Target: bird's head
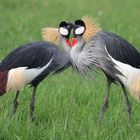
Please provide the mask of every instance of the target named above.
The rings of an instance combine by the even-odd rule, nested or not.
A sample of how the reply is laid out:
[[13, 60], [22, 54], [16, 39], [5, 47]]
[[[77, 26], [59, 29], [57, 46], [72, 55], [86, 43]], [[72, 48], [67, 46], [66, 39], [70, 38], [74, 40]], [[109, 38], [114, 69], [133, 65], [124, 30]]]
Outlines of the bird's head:
[[56, 28], [50, 27], [43, 28], [41, 34], [42, 32], [42, 37], [44, 41], [46, 41], [54, 43], [57, 45], [58, 45], [61, 40], [61, 37], [64, 38], [62, 39], [67, 41], [67, 45], [70, 45], [69, 39], [71, 30], [72, 28], [72, 24], [65, 21], [62, 21], [58, 24], [60, 25]]
[[66, 21], [61, 21], [58, 25], [58, 27], [56, 28], [51, 27], [47, 27], [42, 29], [42, 37], [44, 41], [52, 42], [53, 43], [59, 46], [61, 44], [68, 53], [70, 52], [71, 48], [70, 36], [71, 30], [73, 26], [71, 25], [73, 24]]
[[60, 22], [59, 27], [59, 33], [62, 38], [63, 43], [67, 45], [69, 47], [71, 47], [70, 36], [71, 31], [72, 27], [72, 24], [65, 21], [61, 21], [63, 22]]
[[83, 20], [76, 20], [74, 24], [73, 25], [73, 37], [71, 43], [71, 45], [72, 47], [76, 45], [77, 43], [82, 41], [82, 37], [86, 30], [86, 26]]
[[73, 37], [71, 43], [71, 47], [75, 47], [74, 46], [79, 44], [80, 45], [84, 44], [82, 42], [86, 43], [87, 42], [95, 35], [96, 35], [97, 32], [101, 31], [101, 29], [99, 25], [97, 24], [96, 23], [92, 18], [88, 16], [85, 16], [81, 19], [83, 20], [76, 20], [73, 25]]

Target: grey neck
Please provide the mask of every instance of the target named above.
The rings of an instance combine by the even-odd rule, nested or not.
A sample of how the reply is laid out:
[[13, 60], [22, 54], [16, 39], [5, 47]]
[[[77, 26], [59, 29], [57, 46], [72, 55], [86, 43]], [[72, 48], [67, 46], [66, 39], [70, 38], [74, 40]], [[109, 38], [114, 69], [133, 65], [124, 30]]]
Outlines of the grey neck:
[[61, 35], [60, 42], [64, 48], [65, 51], [69, 54], [70, 54], [71, 47], [67, 45], [66, 40], [66, 38], [62, 36]]
[[85, 44], [85, 43], [84, 39], [80, 36], [78, 37], [77, 38], [77, 44], [74, 45], [71, 50], [70, 54], [71, 56], [75, 55], [76, 56], [80, 53], [81, 53], [83, 48]]

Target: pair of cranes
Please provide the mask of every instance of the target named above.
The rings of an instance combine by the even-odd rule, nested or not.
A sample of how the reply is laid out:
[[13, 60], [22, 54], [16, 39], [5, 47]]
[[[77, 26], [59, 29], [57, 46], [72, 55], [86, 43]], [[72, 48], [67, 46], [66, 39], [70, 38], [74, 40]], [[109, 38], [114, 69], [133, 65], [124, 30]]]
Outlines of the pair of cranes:
[[[35, 105], [35, 98], [36, 90], [40, 82], [50, 74], [60, 72], [72, 65], [73, 69], [82, 74], [86, 76], [90, 72], [95, 69], [101, 70], [106, 76], [106, 91], [103, 104], [100, 111], [100, 119], [103, 119], [104, 114], [108, 106], [109, 100], [109, 96], [110, 88], [112, 83], [116, 83], [120, 85], [124, 94], [126, 105], [126, 110], [128, 113], [130, 119], [131, 117], [131, 105], [128, 98], [125, 88], [126, 86], [130, 91], [132, 95], [139, 100], [140, 98], [140, 55], [136, 49], [132, 45], [122, 38], [115, 34], [108, 32], [102, 31], [100, 27], [95, 22], [92, 18], [86, 17], [81, 20], [77, 20], [73, 23], [63, 21], [59, 24], [59, 28], [43, 28], [42, 36], [45, 42], [35, 42], [28, 44], [22, 46], [14, 50], [1, 62], [0, 67], [0, 95], [2, 95], [9, 91], [13, 91], [17, 93], [13, 103], [13, 115], [16, 111], [18, 106], [18, 100], [19, 92], [25, 85], [29, 84], [33, 87], [33, 91], [30, 106], [30, 114], [32, 118]], [[64, 47], [63, 51], [58, 48], [58, 42]], [[70, 42], [70, 34], [74, 35]]]

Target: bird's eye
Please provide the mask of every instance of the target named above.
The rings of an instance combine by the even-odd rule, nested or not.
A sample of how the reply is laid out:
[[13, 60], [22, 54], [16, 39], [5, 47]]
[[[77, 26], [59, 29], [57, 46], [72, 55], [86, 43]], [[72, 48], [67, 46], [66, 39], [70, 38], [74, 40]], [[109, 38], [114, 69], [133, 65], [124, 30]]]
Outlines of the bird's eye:
[[80, 28], [79, 26], [76, 30], [75, 28], [75, 34], [78, 35], [83, 34], [85, 30], [85, 29], [82, 25]]
[[61, 27], [59, 29], [60, 34], [64, 36], [67, 36], [69, 33], [68, 29]]

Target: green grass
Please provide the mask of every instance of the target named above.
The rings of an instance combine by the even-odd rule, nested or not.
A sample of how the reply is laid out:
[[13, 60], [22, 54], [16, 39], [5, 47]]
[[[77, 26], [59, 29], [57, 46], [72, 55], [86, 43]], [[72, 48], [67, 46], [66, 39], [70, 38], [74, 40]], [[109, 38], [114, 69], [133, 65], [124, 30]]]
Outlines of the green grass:
[[[99, 73], [94, 77], [91, 80], [82, 78], [75, 73], [70, 68], [68, 70], [61, 74], [50, 76], [39, 86], [36, 97], [35, 121], [31, 124], [29, 117], [29, 106], [31, 95], [31, 89], [27, 86], [21, 93], [19, 99], [19, 107], [14, 118], [11, 116], [12, 108], [12, 104], [15, 94], [13, 93], [9, 93], [2, 97], [0, 97], [0, 140], [119, 140], [140, 140], [140, 104], [129, 95], [132, 105], [132, 115], [133, 121], [129, 123], [127, 115], [124, 111], [124, 103], [121, 91], [119, 87], [115, 85], [111, 86], [110, 106], [104, 117], [103, 123], [99, 123], [98, 119], [99, 109], [102, 103], [104, 94], [105, 84], [105, 76]], [[42, 27], [49, 26], [57, 26], [61, 20], [66, 20], [73, 21], [80, 18], [84, 15], [92, 15], [100, 23], [104, 30], [114, 32], [120, 35], [126, 39], [140, 50], [140, 9], [139, 11], [140, 4], [139, 0], [127, 1], [129, 0], [119, 0], [115, 1], [111, 0], [74, 0], [72, 1], [64, 0], [0, 0], [0, 60], [13, 49], [22, 44], [41, 40], [40, 31]]]

